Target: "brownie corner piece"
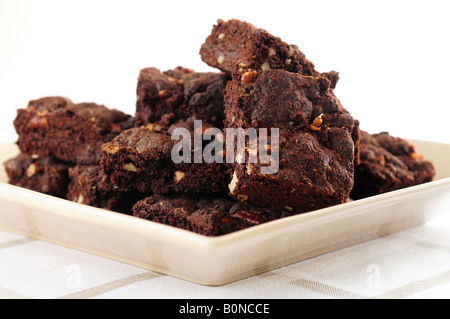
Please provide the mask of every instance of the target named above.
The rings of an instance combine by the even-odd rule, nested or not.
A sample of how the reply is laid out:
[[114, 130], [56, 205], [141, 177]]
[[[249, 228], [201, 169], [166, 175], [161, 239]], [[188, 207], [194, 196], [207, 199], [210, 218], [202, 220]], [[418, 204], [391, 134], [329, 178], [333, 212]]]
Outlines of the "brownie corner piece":
[[14, 126], [18, 135], [17, 145], [22, 152], [32, 155], [51, 156], [69, 162], [84, 164], [90, 164], [98, 162], [101, 154], [100, 149], [101, 144], [115, 136], [124, 129], [133, 125], [134, 118], [116, 109], [110, 109], [103, 105], [94, 103], [81, 103], [75, 104], [68, 99], [60, 97], [46, 97], [30, 101], [25, 109], [19, 109], [14, 122]]
[[20, 187], [36, 191], [45, 194], [61, 198], [65, 198], [68, 190], [69, 179], [68, 172], [72, 164], [50, 157], [40, 157], [36, 158], [24, 153], [20, 153], [19, 155], [4, 162], [4, 166], [8, 177], [8, 183]]
[[[281, 69], [300, 74], [312, 76], [319, 76], [321, 73], [316, 70], [314, 65], [296, 45], [289, 44], [285, 42], [280, 38], [271, 34], [265, 30], [257, 27], [250, 23], [236, 19], [231, 19], [227, 21], [219, 19], [213, 27], [211, 32], [201, 46], [200, 50], [200, 54], [203, 61], [210, 66], [231, 74], [241, 74], [250, 70], [256, 70]], [[322, 74], [330, 79], [332, 88], [334, 88], [339, 78], [338, 72], [333, 71]]]
[[350, 197], [355, 200], [364, 198], [432, 181], [436, 173], [434, 165], [431, 161], [426, 159], [416, 151], [415, 146], [405, 139], [393, 136], [389, 132], [371, 133], [361, 130], [360, 133], [360, 159], [359, 163], [355, 168], [355, 182]]

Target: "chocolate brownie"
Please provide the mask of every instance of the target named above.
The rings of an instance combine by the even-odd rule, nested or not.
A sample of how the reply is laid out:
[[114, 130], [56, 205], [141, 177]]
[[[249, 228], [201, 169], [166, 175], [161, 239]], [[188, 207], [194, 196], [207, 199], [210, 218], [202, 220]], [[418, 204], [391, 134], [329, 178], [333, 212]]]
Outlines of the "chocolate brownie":
[[[357, 122], [341, 104], [331, 89], [329, 80], [324, 77], [311, 77], [280, 70], [266, 70], [252, 73], [251, 79], [234, 80], [229, 82], [224, 94], [226, 119], [227, 124], [230, 128], [257, 129], [279, 129], [278, 147], [274, 148], [273, 139], [267, 143], [257, 143], [268, 149], [277, 170], [272, 174], [262, 172], [263, 162], [251, 163], [247, 157], [243, 164], [236, 161], [230, 188], [231, 195], [240, 200], [260, 206], [265, 206], [292, 214], [301, 213], [346, 202], [353, 185], [353, 178], [358, 134], [354, 131], [358, 129]], [[262, 148], [252, 150], [247, 143], [247, 155], [251, 152], [259, 152]], [[273, 156], [278, 154], [279, 158]]]
[[351, 193], [351, 198], [355, 199], [359, 199], [428, 182], [432, 181], [435, 175], [435, 169], [433, 163], [423, 158], [423, 156], [417, 153], [414, 145], [410, 144], [407, 140], [393, 136], [386, 132], [371, 134], [365, 131], [361, 131], [360, 150], [360, 162], [355, 169], [355, 183]]
[[[184, 81], [184, 92], [188, 113], [188, 117], [194, 116], [201, 119], [214, 127], [220, 128], [223, 127], [224, 113], [224, 107], [223, 92], [230, 77], [226, 73], [204, 72], [194, 72], [178, 76], [175, 74], [172, 75]], [[187, 119], [186, 115], [183, 119]]]
[[187, 119], [193, 116], [198, 116], [215, 127], [222, 127], [224, 118], [223, 109], [223, 97], [222, 92], [225, 87], [229, 77], [223, 73], [207, 72], [194, 72], [193, 70], [180, 67], [163, 72], [156, 68], [145, 68], [140, 71], [137, 88], [136, 117], [136, 127], [150, 123], [161, 122], [167, 126], [177, 120]]
[[[175, 123], [166, 130], [155, 130], [153, 124], [130, 129], [124, 131], [111, 141], [102, 146], [103, 155], [101, 161], [102, 168], [106, 175], [105, 188], [112, 189], [130, 190], [134, 189], [144, 193], [149, 192], [160, 194], [166, 194], [175, 192], [189, 194], [226, 193], [230, 176], [228, 171], [229, 167], [223, 163], [215, 162], [195, 161], [195, 147], [190, 147], [186, 154], [187, 158], [186, 162], [180, 161], [176, 162], [172, 160], [172, 149], [179, 143], [180, 139], [172, 139], [172, 134], [175, 128], [184, 128], [189, 135], [185, 137], [189, 145], [193, 145], [194, 131], [193, 119]], [[223, 161], [223, 155], [217, 155]], [[200, 127], [203, 131], [206, 127]]]
[[169, 196], [153, 195], [136, 203], [133, 208], [133, 216], [172, 226], [208, 236], [218, 236], [230, 233], [283, 217], [283, 215], [266, 208], [259, 208], [235, 201], [228, 197], [191, 197], [183, 195]]
[[42, 193], [62, 198], [66, 196], [69, 182], [68, 169], [73, 165], [51, 157], [33, 157], [27, 154], [21, 153], [17, 156], [10, 159], [4, 163], [5, 168], [10, 184], [32, 190]]
[[132, 207], [135, 203], [149, 195], [134, 191], [126, 192], [114, 191], [110, 191], [103, 189], [102, 184], [105, 177], [100, 165], [77, 165], [69, 169], [70, 182], [68, 188], [67, 199], [78, 203], [122, 213], [128, 214], [132, 215]]
[[328, 77], [331, 82], [331, 87], [334, 88], [339, 78], [338, 72], [334, 71], [322, 74], [316, 70], [314, 65], [296, 45], [288, 44], [278, 37], [272, 35], [265, 30], [256, 27], [249, 23], [235, 19], [232, 19], [228, 21], [218, 20], [216, 25], [213, 26], [211, 33], [202, 45], [200, 51], [201, 58], [206, 64], [231, 74], [241, 74], [247, 71], [252, 70], [282, 69], [291, 72], [312, 76], [323, 76]]
[[17, 143], [22, 153], [35, 154], [42, 156], [51, 156], [62, 160], [79, 164], [91, 164], [99, 162], [101, 155], [100, 145], [110, 140], [124, 129], [134, 125], [132, 117], [120, 111], [112, 109], [93, 103], [84, 103], [74, 104], [69, 99], [61, 97], [46, 97], [36, 100], [30, 101], [27, 108], [18, 110], [14, 123], [15, 129], [19, 136]]

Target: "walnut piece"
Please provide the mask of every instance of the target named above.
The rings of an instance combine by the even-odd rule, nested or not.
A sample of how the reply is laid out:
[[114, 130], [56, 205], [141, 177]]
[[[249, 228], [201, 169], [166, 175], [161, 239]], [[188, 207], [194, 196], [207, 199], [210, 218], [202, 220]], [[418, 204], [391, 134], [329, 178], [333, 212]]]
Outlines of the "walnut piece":
[[144, 126], [144, 127], [150, 131], [162, 131], [163, 129], [163, 127], [161, 125], [153, 123], [149, 123]]
[[123, 168], [127, 171], [133, 172], [137, 172], [138, 171], [135, 165], [131, 163], [128, 163], [124, 165]]
[[114, 132], [120, 133], [122, 131], [122, 127], [119, 125], [115, 123], [110, 123], [110, 129], [113, 133]]
[[382, 155], [381, 155], [378, 157], [380, 165], [385, 166], [386, 166], [386, 160], [384, 156]]
[[81, 193], [79, 196], [74, 199], [74, 201], [80, 204], [82, 204], [84, 201], [84, 197]]
[[166, 91], [167, 90], [160, 90], [158, 93], [159, 98], [164, 98]]
[[103, 145], [102, 146], [102, 150], [106, 153], [110, 154], [114, 154], [119, 151], [119, 147], [109, 144], [105, 144]]
[[409, 155], [412, 159], [417, 160], [421, 160], [423, 159], [423, 155], [416, 152], [412, 152], [410, 153], [409, 154]]
[[249, 71], [248, 71], [242, 74], [241, 78], [241, 82], [244, 84], [248, 84], [253, 82], [256, 78], [257, 76], [257, 72], [253, 70]]
[[234, 191], [236, 190], [238, 182], [239, 182], [236, 172], [234, 172], [232, 179], [229, 185], [229, 189], [231, 193], [231, 194], [235, 194]]
[[269, 61], [264, 62], [261, 66], [261, 68], [263, 71], [268, 70], [270, 69], [270, 65]]
[[237, 197], [237, 199], [241, 201], [242, 202], [246, 201], [247, 199], [248, 201], [249, 196], [244, 194], [238, 194]]
[[174, 174], [174, 179], [176, 183], [178, 183], [185, 177], [185, 173], [182, 171], [175, 171]]
[[35, 163], [31, 163], [27, 169], [27, 177], [30, 178], [34, 176], [38, 171], [37, 167]]

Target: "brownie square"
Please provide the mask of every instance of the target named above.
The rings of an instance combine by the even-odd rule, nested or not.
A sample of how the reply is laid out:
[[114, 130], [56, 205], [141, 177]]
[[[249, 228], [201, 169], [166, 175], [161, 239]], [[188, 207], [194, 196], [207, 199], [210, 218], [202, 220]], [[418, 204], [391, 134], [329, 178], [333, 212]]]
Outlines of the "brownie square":
[[208, 236], [218, 236], [244, 229], [283, 217], [280, 213], [274, 212], [266, 208], [259, 208], [235, 201], [228, 197], [191, 197], [183, 195], [168, 196], [154, 195], [141, 200], [133, 208], [133, 216], [172, 226]]
[[106, 190], [101, 186], [105, 177], [100, 165], [77, 165], [70, 168], [69, 171], [70, 182], [68, 188], [67, 199], [78, 203], [122, 213], [132, 215], [132, 206], [138, 201], [149, 195], [134, 191], [125, 192], [117, 191], [110, 191]]
[[[248, 156], [253, 151], [260, 153], [260, 149], [252, 150], [247, 142], [246, 157], [244, 163], [235, 162], [233, 166], [233, 177], [229, 186], [231, 195], [237, 199], [259, 206], [264, 206], [290, 214], [301, 213], [346, 202], [353, 187], [353, 180], [358, 141], [358, 123], [342, 105], [330, 88], [330, 81], [324, 77], [311, 77], [280, 70], [267, 70], [254, 73], [250, 80], [234, 80], [229, 82], [224, 94], [226, 122], [230, 128], [257, 129], [265, 128], [270, 129], [274, 128], [279, 130], [278, 146], [271, 138], [266, 148], [270, 149], [269, 155], [279, 155], [272, 160], [279, 163], [278, 170], [272, 174], [263, 173], [264, 162], [250, 163]], [[258, 145], [264, 144], [259, 140]]]
[[156, 68], [145, 68], [141, 70], [138, 78], [136, 110], [136, 127], [150, 123], [161, 122], [167, 126], [178, 120], [186, 120], [190, 117], [195, 116], [216, 127], [222, 127], [224, 118], [223, 109], [223, 97], [222, 92], [225, 87], [229, 77], [225, 73], [205, 72], [195, 72], [192, 70], [181, 67], [163, 72]]
[[404, 139], [390, 135], [388, 132], [383, 132], [371, 134], [366, 131], [361, 131], [360, 150], [360, 162], [355, 169], [355, 183], [351, 193], [351, 198], [355, 199], [359, 199], [376, 195], [424, 183], [432, 181], [435, 175], [435, 169], [432, 162], [423, 158], [423, 156], [417, 153], [414, 146]]
[[252, 70], [282, 69], [291, 72], [312, 76], [323, 76], [328, 77], [331, 83], [331, 87], [334, 88], [339, 78], [338, 72], [334, 71], [327, 73], [321, 73], [316, 70], [314, 65], [296, 45], [288, 44], [278, 37], [271, 34], [265, 30], [258, 28], [248, 22], [232, 19], [228, 21], [218, 20], [216, 25], [214, 25], [210, 34], [202, 45], [200, 51], [201, 58], [206, 64], [231, 74], [241, 74], [247, 71]]
[[[172, 138], [171, 133], [176, 128], [184, 128], [191, 133], [191, 138], [194, 139], [194, 119], [177, 122], [169, 127], [156, 130], [153, 124], [125, 130], [111, 141], [102, 146], [103, 155], [101, 160], [101, 164], [106, 176], [104, 185], [108, 189], [114, 189], [129, 190], [134, 189], [144, 193], [149, 192], [157, 194], [182, 193], [189, 194], [218, 194], [227, 192], [230, 176], [228, 164], [218, 162], [208, 163], [204, 161], [194, 162], [195, 150], [193, 146], [188, 155], [190, 162], [173, 162], [172, 157], [172, 149], [181, 140]], [[188, 142], [193, 144], [192, 140]]]
[[4, 164], [7, 175], [9, 179], [8, 182], [13, 185], [57, 197], [61, 198], [65, 198], [68, 188], [69, 180], [68, 171], [72, 164], [50, 157], [40, 157], [36, 158], [24, 153], [20, 153], [19, 155], [6, 161]]
[[84, 103], [74, 104], [69, 99], [61, 97], [47, 97], [36, 100], [30, 101], [26, 109], [18, 109], [14, 124], [18, 136], [17, 144], [23, 153], [34, 154], [41, 156], [51, 156], [62, 160], [79, 164], [93, 164], [99, 162], [101, 155], [101, 145], [105, 142], [110, 140], [124, 129], [134, 125], [132, 117], [114, 109], [109, 109], [103, 105], [92, 103]]

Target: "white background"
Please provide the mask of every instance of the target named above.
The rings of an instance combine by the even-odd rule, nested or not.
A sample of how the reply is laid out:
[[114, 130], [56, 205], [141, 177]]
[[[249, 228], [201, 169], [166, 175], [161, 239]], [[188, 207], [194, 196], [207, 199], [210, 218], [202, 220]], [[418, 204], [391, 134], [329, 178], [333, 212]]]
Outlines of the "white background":
[[114, 1], [78, 0], [74, 1], [0, 0], [0, 142], [11, 142], [17, 139], [12, 124], [17, 108], [25, 107], [28, 100], [50, 95], [66, 96], [76, 102], [95, 102], [130, 113], [134, 113], [136, 81], [140, 68], [152, 66], [165, 70], [180, 65], [199, 71], [212, 70], [201, 61], [198, 50], [217, 19], [239, 18], [264, 29], [290, 43], [296, 44], [316, 66], [319, 71], [338, 70], [341, 78], [335, 91], [342, 103], [361, 123], [362, 128], [371, 132], [388, 131], [397, 136], [444, 142], [449, 142], [450, 24], [448, 1], [243, 1], [228, 0], [220, 1]]

